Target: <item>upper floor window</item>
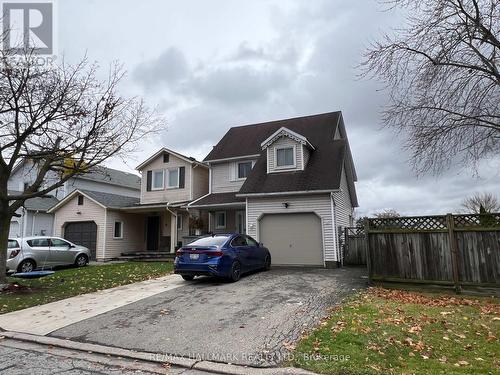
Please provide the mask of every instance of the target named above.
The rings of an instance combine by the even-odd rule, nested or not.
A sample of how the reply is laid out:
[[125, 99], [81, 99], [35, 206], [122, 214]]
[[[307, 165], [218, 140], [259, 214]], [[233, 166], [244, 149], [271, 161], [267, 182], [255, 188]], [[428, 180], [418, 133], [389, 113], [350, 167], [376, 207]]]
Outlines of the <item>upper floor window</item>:
[[155, 190], [163, 190], [164, 188], [164, 171], [162, 170], [155, 170], [157, 171], [153, 171], [152, 178], [152, 189]]
[[179, 186], [179, 169], [177, 168], [173, 169], [170, 169], [166, 172], [168, 172], [167, 181], [167, 188], [178, 188]]
[[294, 147], [284, 147], [282, 148], [276, 148], [276, 167], [280, 168], [295, 167], [295, 156]]
[[249, 174], [252, 168], [252, 162], [250, 161], [246, 162], [242, 162], [238, 163], [238, 179], [242, 179], [246, 178]]
[[83, 205], [84, 203], [84, 196], [82, 195], [78, 195], [78, 198], [77, 205]]

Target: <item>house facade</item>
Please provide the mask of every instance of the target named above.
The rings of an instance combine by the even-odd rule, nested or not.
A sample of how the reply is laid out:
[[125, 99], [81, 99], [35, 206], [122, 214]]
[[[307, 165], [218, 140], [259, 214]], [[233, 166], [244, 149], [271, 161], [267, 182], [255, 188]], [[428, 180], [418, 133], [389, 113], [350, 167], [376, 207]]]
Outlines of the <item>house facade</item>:
[[341, 261], [339, 238], [341, 226], [353, 226], [354, 209], [358, 205], [355, 187], [357, 178], [341, 111], [323, 114], [230, 128], [224, 136], [202, 162], [165, 148], [160, 149], [136, 168], [141, 175], [140, 196], [126, 198], [113, 194], [77, 189], [48, 211], [56, 216], [54, 227], [55, 233], [81, 244], [90, 243], [95, 249], [95, 259], [103, 260], [115, 258], [126, 252], [174, 252], [176, 248], [188, 244], [200, 234], [215, 233], [246, 233], [269, 248], [274, 265], [336, 267]]
[[358, 205], [355, 188], [356, 174], [341, 112], [324, 114], [231, 128], [204, 160], [210, 167], [209, 194], [187, 205], [208, 213], [209, 232], [234, 232], [247, 233], [270, 249], [273, 263], [280, 265], [315, 266], [335, 267], [341, 260], [339, 241], [340, 227], [353, 225], [354, 208]]
[[[24, 207], [17, 211], [18, 216], [12, 218], [9, 233], [10, 238], [38, 235], [45, 235], [49, 236], [54, 234], [54, 214], [47, 212], [51, 207], [77, 189], [81, 189], [120, 195], [127, 197], [140, 197], [140, 179], [137, 175], [105, 167], [98, 167], [83, 175], [74, 176], [64, 183], [64, 185], [56, 189], [48, 195], [43, 197], [26, 200]], [[16, 165], [8, 181], [8, 190], [14, 192], [22, 192], [35, 181], [38, 172], [33, 162], [26, 160]], [[59, 178], [56, 172], [50, 170], [45, 177], [43, 187], [59, 182]]]
[[108, 260], [129, 252], [174, 252], [176, 248], [191, 241], [194, 231], [190, 231], [190, 216], [199, 216], [199, 211], [189, 211], [187, 204], [208, 193], [208, 179], [209, 173], [207, 165], [168, 149], [163, 148], [139, 165], [137, 169], [141, 175], [140, 182], [140, 193], [138, 197], [126, 197], [121, 195], [92, 191], [79, 188], [63, 199], [48, 212], [55, 213], [54, 231], [58, 235], [95, 250], [93, 254], [94, 260]]

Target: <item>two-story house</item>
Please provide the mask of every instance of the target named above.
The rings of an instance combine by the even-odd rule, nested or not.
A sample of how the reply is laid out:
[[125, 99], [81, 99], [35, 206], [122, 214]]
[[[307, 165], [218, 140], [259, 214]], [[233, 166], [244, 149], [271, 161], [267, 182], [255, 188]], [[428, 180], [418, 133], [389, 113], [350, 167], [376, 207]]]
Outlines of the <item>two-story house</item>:
[[[174, 252], [175, 248], [189, 241], [190, 229], [190, 216], [198, 216], [198, 210], [189, 210], [188, 203], [208, 193], [209, 169], [207, 165], [169, 149], [163, 148], [142, 163], [136, 168], [141, 175], [140, 186], [140, 197], [130, 197], [78, 188], [48, 211], [55, 213], [55, 233], [76, 243], [89, 246], [93, 252], [93, 258], [97, 260], [112, 259], [129, 252]], [[202, 218], [198, 223], [203, 222]]]
[[332, 267], [337, 265], [341, 258], [339, 242], [339, 227], [352, 225], [354, 208], [358, 205], [355, 188], [356, 174], [341, 111], [323, 114], [231, 128], [204, 160], [210, 167], [209, 193], [187, 206], [208, 212], [209, 232], [234, 232], [247, 233], [270, 249], [273, 264], [319, 266]]
[[[98, 167], [82, 175], [72, 177], [61, 186], [46, 196], [27, 200], [23, 208], [19, 209], [16, 216], [11, 221], [9, 237], [22, 237], [34, 235], [53, 235], [54, 229], [54, 214], [46, 212], [59, 201], [77, 189], [83, 189], [120, 195], [127, 197], [140, 197], [140, 179], [137, 175], [102, 166]], [[34, 182], [37, 177], [38, 171], [36, 166], [30, 159], [26, 159], [15, 166], [8, 181], [8, 189], [13, 194], [23, 191]], [[51, 185], [59, 181], [59, 177], [55, 171], [49, 171], [45, 176], [43, 186]]]

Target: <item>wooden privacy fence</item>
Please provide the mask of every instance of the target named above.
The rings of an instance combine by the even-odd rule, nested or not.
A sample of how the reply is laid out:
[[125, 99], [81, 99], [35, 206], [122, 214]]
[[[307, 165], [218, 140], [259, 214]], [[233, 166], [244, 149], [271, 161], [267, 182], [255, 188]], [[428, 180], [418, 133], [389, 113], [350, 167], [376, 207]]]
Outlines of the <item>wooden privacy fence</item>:
[[365, 223], [367, 264], [370, 281], [393, 281], [453, 285], [458, 292], [462, 286], [475, 286], [496, 287], [500, 286], [500, 213], [494, 214], [458, 215], [382, 218], [367, 219]]
[[341, 231], [341, 237], [340, 242], [342, 246], [343, 252], [343, 264], [348, 265], [366, 265], [366, 242], [365, 231], [364, 227], [343, 227]]

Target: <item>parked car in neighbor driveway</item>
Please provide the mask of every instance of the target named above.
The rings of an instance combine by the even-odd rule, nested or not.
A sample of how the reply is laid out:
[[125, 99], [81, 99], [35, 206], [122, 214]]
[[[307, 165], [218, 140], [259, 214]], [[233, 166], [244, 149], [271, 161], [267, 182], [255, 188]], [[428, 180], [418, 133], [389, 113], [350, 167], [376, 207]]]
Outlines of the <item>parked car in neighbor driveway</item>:
[[38, 236], [39, 237], [31, 237], [8, 239], [7, 260], [7, 272], [30, 272], [38, 268], [50, 268], [55, 266], [68, 265], [75, 265], [81, 267], [86, 265], [90, 258], [90, 251], [88, 248], [74, 244], [62, 238]]
[[242, 274], [248, 272], [261, 269], [268, 270], [271, 266], [271, 256], [268, 249], [248, 235], [234, 234], [223, 234], [211, 235], [200, 238], [189, 244], [181, 248], [177, 251], [174, 265], [174, 272], [181, 275], [186, 280], [192, 280], [195, 276], [204, 275], [214, 276], [228, 278], [233, 281], [238, 281]]

